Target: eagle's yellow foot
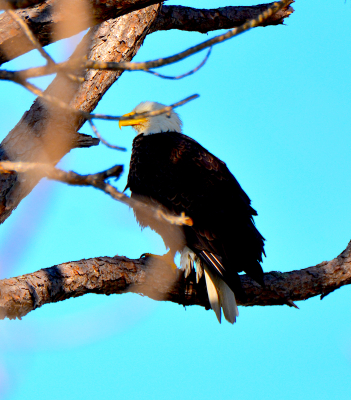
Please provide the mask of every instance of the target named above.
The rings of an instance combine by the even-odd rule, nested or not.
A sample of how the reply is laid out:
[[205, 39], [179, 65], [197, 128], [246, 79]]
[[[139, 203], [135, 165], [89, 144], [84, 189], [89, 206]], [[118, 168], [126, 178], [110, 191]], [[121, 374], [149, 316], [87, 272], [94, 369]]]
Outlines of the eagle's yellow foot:
[[177, 270], [177, 266], [174, 262], [174, 257], [171, 253], [170, 251], [163, 255], [157, 255], [150, 253], [143, 253], [141, 256], [141, 258], [148, 259], [154, 259], [154, 260], [159, 262], [168, 264], [175, 272]]

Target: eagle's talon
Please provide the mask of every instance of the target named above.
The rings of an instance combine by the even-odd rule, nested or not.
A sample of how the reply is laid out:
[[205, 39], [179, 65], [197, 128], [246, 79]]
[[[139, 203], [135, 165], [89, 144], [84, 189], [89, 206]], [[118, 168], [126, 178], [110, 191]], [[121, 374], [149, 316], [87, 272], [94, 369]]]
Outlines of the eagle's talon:
[[139, 257], [145, 260], [147, 259], [151, 259], [153, 258], [159, 262], [162, 262], [169, 265], [172, 269], [174, 271], [176, 271], [178, 268], [176, 264], [174, 263], [173, 258], [170, 253], [170, 252], [165, 253], [167, 254], [161, 255], [157, 255], [150, 253], [144, 253]]

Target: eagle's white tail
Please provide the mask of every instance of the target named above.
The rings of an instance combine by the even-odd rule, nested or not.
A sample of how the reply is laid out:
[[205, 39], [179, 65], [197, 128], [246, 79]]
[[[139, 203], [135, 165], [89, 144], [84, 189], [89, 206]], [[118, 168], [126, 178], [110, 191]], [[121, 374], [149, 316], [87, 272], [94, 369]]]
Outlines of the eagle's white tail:
[[221, 307], [223, 310], [224, 316], [228, 322], [232, 323], [236, 322], [236, 318], [239, 314], [234, 293], [224, 281], [220, 278], [214, 275], [210, 272], [205, 265], [205, 277], [209, 300], [212, 308], [215, 311], [218, 321], [221, 322]]

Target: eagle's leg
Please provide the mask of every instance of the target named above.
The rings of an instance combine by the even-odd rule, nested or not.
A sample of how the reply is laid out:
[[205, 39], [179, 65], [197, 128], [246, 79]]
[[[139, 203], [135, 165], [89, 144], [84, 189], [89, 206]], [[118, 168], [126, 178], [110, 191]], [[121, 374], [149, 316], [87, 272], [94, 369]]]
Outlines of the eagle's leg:
[[174, 271], [177, 270], [177, 266], [174, 262], [175, 253], [171, 250], [168, 251], [168, 252], [163, 255], [157, 255], [150, 253], [145, 253], [141, 255], [141, 258], [148, 259], [152, 262], [151, 260], [153, 259], [156, 261], [154, 262], [159, 262], [167, 264], [171, 267]]

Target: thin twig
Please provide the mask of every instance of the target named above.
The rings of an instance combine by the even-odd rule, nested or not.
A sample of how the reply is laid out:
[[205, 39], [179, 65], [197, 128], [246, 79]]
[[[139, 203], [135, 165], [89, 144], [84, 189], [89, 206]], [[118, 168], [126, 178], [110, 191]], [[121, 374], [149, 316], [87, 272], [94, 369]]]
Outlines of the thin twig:
[[[51, 56], [44, 50], [42, 46], [26, 23], [17, 13], [12, 10], [7, 10], [13, 20], [18, 23], [18, 24], [26, 36], [33, 46], [35, 48], [39, 51], [43, 58], [45, 58], [47, 62], [47, 65], [53, 66], [57, 65]], [[80, 83], [84, 81], [84, 77], [78, 77], [68, 72], [65, 72], [66, 76], [73, 81]]]
[[53, 166], [48, 164], [37, 163], [15, 162], [5, 161], [0, 163], [0, 172], [5, 173], [10, 173], [15, 170], [18, 173], [25, 173], [31, 171], [37, 172], [44, 177], [72, 185], [85, 186], [91, 186], [103, 191], [114, 199], [128, 205], [134, 209], [138, 209], [148, 213], [159, 220], [164, 221], [176, 225], [185, 225], [192, 226], [193, 221], [182, 212], [180, 216], [169, 214], [159, 207], [155, 207], [131, 198], [120, 192], [116, 188], [110, 184], [105, 182], [107, 178], [115, 177], [119, 177], [123, 170], [123, 166], [116, 166], [104, 171], [95, 174], [81, 175], [72, 171], [66, 172]]
[[12, 10], [7, 10], [7, 13], [9, 13], [11, 17], [20, 27], [33, 46], [35, 48], [39, 51], [43, 58], [47, 61], [48, 65], [53, 65], [57, 64], [55, 62], [49, 54], [45, 51], [28, 26], [16, 12]]
[[89, 121], [93, 119], [112, 120], [112, 121], [127, 120], [157, 116], [168, 112], [175, 108], [183, 105], [199, 97], [199, 95], [195, 94], [184, 99], [171, 105], [158, 110], [134, 114], [127, 117], [121, 116], [113, 116], [101, 114], [92, 114], [79, 110], [74, 109], [66, 103], [62, 101], [57, 97], [45, 94], [41, 89], [31, 83], [27, 81], [22, 80], [18, 80], [15, 82], [21, 85], [34, 94], [54, 105], [65, 110], [73, 113], [78, 114], [83, 117]]
[[21, 85], [32, 93], [46, 101], [51, 104], [74, 114], [78, 114], [88, 119], [90, 118], [90, 114], [81, 110], [77, 110], [73, 108], [68, 104], [61, 100], [57, 97], [49, 95], [33, 84], [25, 80], [19, 79], [15, 82]]
[[99, 133], [97, 129], [92, 120], [89, 120], [89, 123], [94, 133], [99, 139], [103, 144], [110, 148], [121, 151], [126, 151], [127, 149], [123, 147], [118, 147], [120, 146], [113, 145], [106, 141]]
[[97, 119], [110, 120], [114, 120], [114, 121], [135, 119], [151, 117], [160, 115], [166, 113], [170, 112], [173, 109], [183, 105], [199, 97], [198, 93], [188, 97], [184, 99], [169, 106], [166, 106], [159, 110], [151, 111], [150, 112], [138, 113], [131, 115], [127, 117], [121, 116], [111, 116], [100, 114], [89, 114], [89, 119]]
[[211, 53], [212, 47], [210, 47], [204, 59], [197, 67], [190, 71], [184, 74], [177, 76], [168, 76], [160, 74], [154, 71], [148, 70], [144, 72], [146, 72], [158, 77], [165, 79], [176, 80], [178, 80], [188, 76], [191, 75], [196, 72], [203, 66], [204, 66], [208, 59]]

